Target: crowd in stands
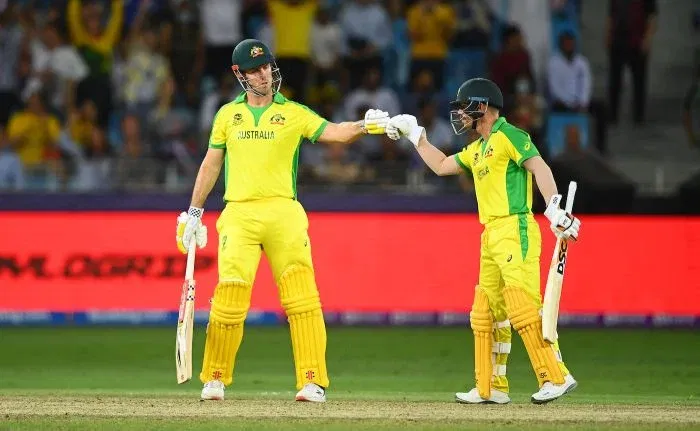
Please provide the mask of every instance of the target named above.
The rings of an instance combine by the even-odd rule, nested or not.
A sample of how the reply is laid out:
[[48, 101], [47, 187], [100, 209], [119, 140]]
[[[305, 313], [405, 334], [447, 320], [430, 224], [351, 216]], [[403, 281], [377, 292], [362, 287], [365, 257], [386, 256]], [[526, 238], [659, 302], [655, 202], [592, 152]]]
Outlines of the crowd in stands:
[[[448, 103], [463, 80], [478, 76], [490, 77], [502, 88], [506, 102], [504, 115], [512, 123], [528, 131], [546, 159], [557, 155], [550, 149], [577, 153], [589, 139], [593, 145], [585, 150], [606, 153], [606, 124], [616, 120], [617, 102], [592, 100], [592, 76], [588, 60], [580, 52], [580, 0], [505, 1], [499, 0], [113, 0], [0, 0], [0, 165], [0, 188], [19, 190], [179, 190], [190, 188], [208, 140], [212, 120], [218, 108], [242, 91], [230, 69], [232, 47], [243, 38], [260, 38], [272, 48], [284, 78], [282, 92], [332, 121], [359, 120], [369, 107], [416, 115], [432, 143], [448, 153], [458, 152], [465, 145], [465, 136], [456, 136], [448, 123]], [[465, 178], [440, 179], [429, 174], [408, 141], [392, 142], [385, 137], [365, 136], [353, 147], [303, 144], [299, 171], [301, 184], [340, 188], [361, 186], [407, 188], [415, 191], [458, 190], [471, 187]], [[633, 19], [612, 0], [609, 44], [621, 58], [610, 73], [613, 85], [623, 67], [630, 66], [637, 81], [635, 121], [644, 122], [644, 56], [648, 47], [647, 22], [655, 13], [655, 1], [647, 1]], [[557, 142], [549, 142], [548, 121], [558, 111], [586, 121], [564, 126]], [[590, 140], [586, 130], [589, 118], [593, 126]], [[623, 39], [633, 30], [636, 40]]]

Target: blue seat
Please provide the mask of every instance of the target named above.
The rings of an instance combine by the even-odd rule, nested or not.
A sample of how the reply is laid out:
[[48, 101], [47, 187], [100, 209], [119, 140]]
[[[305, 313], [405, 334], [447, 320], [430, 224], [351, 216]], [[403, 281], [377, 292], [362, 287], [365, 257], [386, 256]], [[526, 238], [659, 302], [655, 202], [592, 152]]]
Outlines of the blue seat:
[[444, 81], [447, 94], [454, 95], [462, 83], [467, 80], [476, 77], [485, 77], [487, 70], [487, 54], [485, 50], [479, 49], [452, 49], [448, 54]]
[[568, 113], [550, 113], [547, 120], [546, 133], [546, 141], [549, 157], [554, 157], [563, 152], [565, 147], [566, 135], [566, 128], [570, 125], [574, 125], [578, 127], [580, 132], [581, 147], [586, 148], [590, 145], [589, 132], [590, 123], [588, 114]]

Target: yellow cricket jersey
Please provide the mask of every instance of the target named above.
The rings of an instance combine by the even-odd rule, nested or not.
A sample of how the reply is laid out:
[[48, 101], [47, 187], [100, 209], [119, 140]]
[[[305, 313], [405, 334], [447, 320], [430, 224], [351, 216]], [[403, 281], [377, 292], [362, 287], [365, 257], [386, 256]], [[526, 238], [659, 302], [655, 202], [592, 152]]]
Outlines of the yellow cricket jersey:
[[274, 197], [296, 198], [296, 177], [300, 145], [304, 138], [315, 143], [327, 125], [327, 121], [305, 106], [287, 99], [280, 93], [275, 94], [273, 102], [265, 107], [251, 107], [246, 102], [246, 95], [243, 91], [236, 99], [220, 108], [214, 119], [209, 144], [209, 148], [225, 149], [225, 189], [224, 200], [228, 202], [239, 202]]
[[496, 218], [516, 214], [531, 214], [532, 200], [532, 175], [522, 165], [526, 160], [540, 154], [526, 132], [508, 123], [505, 117], [500, 117], [494, 124], [487, 142], [480, 138], [470, 144], [459, 153], [453, 156], [462, 168], [473, 176], [479, 213], [479, 221], [484, 224]]

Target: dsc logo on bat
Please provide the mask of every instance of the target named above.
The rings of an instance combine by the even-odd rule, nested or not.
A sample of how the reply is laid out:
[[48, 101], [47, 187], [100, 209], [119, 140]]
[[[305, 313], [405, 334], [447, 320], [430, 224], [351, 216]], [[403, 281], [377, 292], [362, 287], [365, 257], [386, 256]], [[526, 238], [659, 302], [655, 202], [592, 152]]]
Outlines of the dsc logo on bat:
[[565, 267], [568, 245], [567, 241], [561, 238], [560, 243], [560, 248], [558, 256], [557, 271], [558, 274], [563, 275]]

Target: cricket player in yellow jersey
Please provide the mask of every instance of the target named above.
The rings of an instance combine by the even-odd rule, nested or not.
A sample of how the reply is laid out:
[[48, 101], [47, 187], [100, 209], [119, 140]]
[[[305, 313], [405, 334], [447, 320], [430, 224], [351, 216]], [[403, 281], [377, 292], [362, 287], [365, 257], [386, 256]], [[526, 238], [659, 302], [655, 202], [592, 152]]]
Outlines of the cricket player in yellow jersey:
[[413, 116], [401, 115], [391, 118], [386, 133], [394, 140], [404, 135], [411, 141], [426, 164], [438, 175], [454, 175], [464, 171], [473, 176], [480, 220], [484, 227], [481, 239], [479, 279], [470, 316], [470, 323], [475, 337], [475, 388], [468, 392], [455, 394], [457, 402], [474, 404], [487, 403], [505, 404], [510, 402], [506, 367], [511, 345], [511, 326], [520, 334], [539, 384], [539, 391], [532, 395], [532, 403], [547, 403], [574, 389], [577, 383], [564, 364], [557, 344], [551, 345], [544, 341], [542, 333], [540, 273], [541, 234], [531, 210], [533, 177], [548, 206], [545, 212], [555, 235], [576, 240], [581, 222], [560, 208], [561, 197], [550, 169], [540, 156], [527, 133], [509, 124], [499, 113], [503, 106], [503, 96], [497, 85], [486, 79], [476, 78], [467, 81], [459, 88], [456, 100], [451, 103], [451, 121], [456, 134], [460, 134], [472, 128], [481, 136], [456, 155], [447, 156], [431, 144]]
[[279, 92], [282, 76], [268, 47], [258, 40], [248, 39], [237, 44], [232, 55], [232, 70], [244, 90], [236, 99], [220, 108], [214, 119], [208, 148], [195, 182], [189, 210], [178, 217], [177, 244], [181, 252], [186, 253], [192, 240], [201, 248], [206, 245], [207, 230], [201, 221], [204, 203], [219, 175], [221, 167], [225, 166], [225, 208], [217, 221], [219, 279], [212, 298], [200, 380], [205, 384], [200, 397], [205, 400], [223, 400], [225, 387], [232, 383], [235, 358], [243, 337], [244, 323], [250, 304], [252, 288], [262, 252], [266, 254], [279, 290], [281, 304], [288, 318], [296, 373], [297, 401], [325, 402], [329, 380], [326, 365], [326, 330], [314, 274], [306, 213], [296, 198], [296, 169], [301, 142], [351, 143], [364, 134], [384, 134], [389, 118], [388, 113], [377, 110], [367, 110], [364, 121], [331, 123], [303, 105], [287, 99]]

